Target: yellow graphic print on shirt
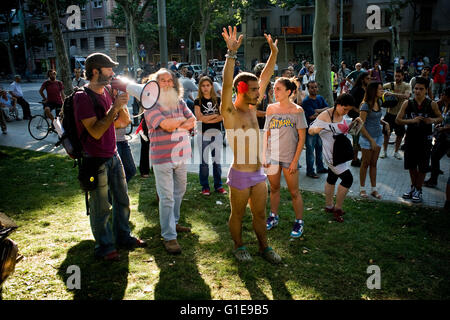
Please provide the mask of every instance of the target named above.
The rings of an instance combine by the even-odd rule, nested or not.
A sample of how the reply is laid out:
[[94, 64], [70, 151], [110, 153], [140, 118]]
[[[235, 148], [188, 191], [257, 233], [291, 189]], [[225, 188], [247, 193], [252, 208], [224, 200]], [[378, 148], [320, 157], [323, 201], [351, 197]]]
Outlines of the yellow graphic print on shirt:
[[289, 119], [278, 119], [272, 118], [269, 125], [269, 129], [278, 129], [284, 127], [290, 127], [294, 128], [295, 127], [295, 123], [294, 123]]

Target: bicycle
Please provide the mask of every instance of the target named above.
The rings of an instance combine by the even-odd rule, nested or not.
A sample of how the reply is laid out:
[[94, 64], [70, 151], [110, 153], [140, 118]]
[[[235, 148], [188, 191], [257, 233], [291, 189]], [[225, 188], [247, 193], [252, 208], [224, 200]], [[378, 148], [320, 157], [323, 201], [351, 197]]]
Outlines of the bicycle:
[[[50, 124], [44, 112], [44, 115], [40, 115], [40, 114], [32, 116], [28, 123], [28, 130], [30, 134], [33, 138], [37, 140], [41, 140], [45, 139], [48, 135], [50, 133], [57, 133], [52, 124]], [[59, 112], [55, 113], [58, 115]]]

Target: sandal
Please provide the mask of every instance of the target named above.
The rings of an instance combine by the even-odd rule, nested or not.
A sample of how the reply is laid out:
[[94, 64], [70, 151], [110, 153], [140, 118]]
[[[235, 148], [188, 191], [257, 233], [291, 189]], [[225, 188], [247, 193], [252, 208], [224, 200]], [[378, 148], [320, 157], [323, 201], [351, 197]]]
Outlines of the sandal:
[[281, 262], [281, 257], [276, 253], [274, 251], [271, 247], [267, 247], [262, 254], [263, 258], [273, 264], [277, 264]]
[[360, 190], [360, 197], [364, 198], [368, 198], [368, 196], [365, 190]]
[[383, 197], [376, 191], [372, 191], [371, 194], [371, 196], [375, 197], [376, 199], [380, 199]]
[[252, 261], [252, 258], [247, 249], [245, 246], [242, 246], [234, 250], [234, 255], [239, 262], [247, 262]]

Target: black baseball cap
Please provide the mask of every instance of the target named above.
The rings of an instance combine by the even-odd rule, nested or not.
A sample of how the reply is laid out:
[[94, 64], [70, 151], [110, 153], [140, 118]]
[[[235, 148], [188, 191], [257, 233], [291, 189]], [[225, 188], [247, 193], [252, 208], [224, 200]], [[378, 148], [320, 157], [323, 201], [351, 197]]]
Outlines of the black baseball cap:
[[116, 67], [120, 64], [111, 59], [108, 55], [101, 53], [97, 52], [92, 54], [87, 57], [85, 63], [85, 67], [87, 71], [91, 71], [93, 69], [99, 69], [103, 67], [106, 68], [111, 68]]

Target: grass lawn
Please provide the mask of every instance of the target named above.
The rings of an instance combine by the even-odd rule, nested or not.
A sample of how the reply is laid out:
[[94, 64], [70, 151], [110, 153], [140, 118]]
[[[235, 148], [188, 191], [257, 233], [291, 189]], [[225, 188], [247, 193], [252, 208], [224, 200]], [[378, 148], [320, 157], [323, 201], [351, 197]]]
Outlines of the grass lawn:
[[[450, 216], [441, 211], [420, 206], [411, 207], [385, 202], [351, 199], [345, 201], [345, 222], [341, 224], [332, 221], [332, 215], [323, 211], [324, 195], [302, 191], [305, 208], [305, 236], [297, 241], [290, 241], [289, 237], [294, 217], [288, 191], [283, 189], [280, 207], [280, 225], [268, 232], [269, 244], [283, 257], [282, 265], [273, 266], [257, 255], [257, 241], [252, 229], [250, 209], [244, 219], [243, 232], [244, 241], [255, 260], [249, 264], [238, 264], [232, 254], [232, 243], [227, 224], [230, 208], [228, 197], [214, 194], [207, 198], [202, 196], [197, 174], [189, 174], [187, 191], [182, 206], [182, 224], [192, 227], [192, 234], [179, 234], [179, 241], [184, 253], [177, 256], [168, 255], [162, 246], [154, 180], [134, 177], [129, 186], [132, 212], [130, 222], [134, 234], [149, 241], [148, 248], [121, 252], [122, 260], [113, 264], [94, 260], [94, 243], [88, 218], [85, 213], [84, 194], [80, 191], [73, 162], [66, 157], [0, 146], [0, 175], [2, 179], [0, 186], [0, 210], [16, 221], [19, 227], [11, 236], [25, 258], [17, 264], [15, 272], [3, 285], [3, 299], [223, 299], [450, 299], [450, 293], [450, 234]], [[67, 290], [66, 282], [71, 274], [66, 271], [70, 265], [79, 266], [81, 271], [81, 290]], [[366, 283], [369, 276], [366, 269], [371, 265], [378, 265], [381, 271], [381, 289], [368, 289]]]

